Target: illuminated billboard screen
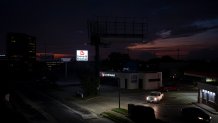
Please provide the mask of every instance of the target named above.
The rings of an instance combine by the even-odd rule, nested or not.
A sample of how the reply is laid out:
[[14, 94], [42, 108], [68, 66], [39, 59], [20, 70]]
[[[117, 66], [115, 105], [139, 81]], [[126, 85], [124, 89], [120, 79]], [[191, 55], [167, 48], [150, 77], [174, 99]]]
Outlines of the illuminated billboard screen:
[[76, 60], [79, 61], [88, 61], [88, 50], [77, 50], [76, 52], [77, 56], [76, 54]]

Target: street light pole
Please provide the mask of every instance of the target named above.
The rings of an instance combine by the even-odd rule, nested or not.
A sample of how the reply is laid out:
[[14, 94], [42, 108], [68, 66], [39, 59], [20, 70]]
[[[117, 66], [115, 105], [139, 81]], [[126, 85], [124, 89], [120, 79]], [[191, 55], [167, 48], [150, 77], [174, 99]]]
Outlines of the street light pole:
[[118, 92], [119, 104], [119, 110], [120, 108], [120, 80], [121, 79], [117, 78], [118, 84], [118, 88], [119, 86]]
[[65, 62], [65, 78], [67, 81], [67, 75], [68, 77], [67, 73], [68, 75], [67, 71], [68, 73], [67, 67], [67, 63], [69, 62]]

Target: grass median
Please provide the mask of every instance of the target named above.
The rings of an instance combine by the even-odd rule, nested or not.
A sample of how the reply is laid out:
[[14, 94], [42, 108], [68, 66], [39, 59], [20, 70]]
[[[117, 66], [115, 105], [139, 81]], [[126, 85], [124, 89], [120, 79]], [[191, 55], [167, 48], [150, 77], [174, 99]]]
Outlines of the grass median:
[[102, 116], [107, 118], [115, 122], [116, 123], [132, 123], [130, 119], [126, 116], [128, 116], [128, 110], [120, 108], [115, 108], [110, 111], [105, 112], [101, 113]]

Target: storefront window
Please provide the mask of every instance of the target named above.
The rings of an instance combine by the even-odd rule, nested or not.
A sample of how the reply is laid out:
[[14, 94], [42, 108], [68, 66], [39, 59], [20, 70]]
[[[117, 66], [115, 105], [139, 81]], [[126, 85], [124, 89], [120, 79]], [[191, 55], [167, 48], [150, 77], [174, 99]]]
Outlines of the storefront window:
[[211, 92], [207, 93], [209, 94], [209, 101], [214, 102], [215, 102], [215, 93]]
[[138, 75], [131, 75], [131, 82], [133, 83], [137, 83], [137, 79], [138, 81], [137, 76]]
[[202, 92], [202, 98], [209, 101], [214, 102], [215, 102], [215, 93], [213, 92], [208, 91], [203, 89]]
[[207, 91], [203, 89], [202, 92], [202, 98], [206, 100], [207, 98]]

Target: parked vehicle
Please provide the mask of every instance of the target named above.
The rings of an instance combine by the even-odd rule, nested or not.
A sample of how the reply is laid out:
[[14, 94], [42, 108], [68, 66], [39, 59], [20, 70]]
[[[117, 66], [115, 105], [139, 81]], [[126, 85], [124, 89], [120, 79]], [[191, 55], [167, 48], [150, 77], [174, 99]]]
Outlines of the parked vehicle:
[[85, 92], [83, 89], [79, 88], [75, 93], [76, 98], [77, 97], [84, 98], [85, 94], [84, 96]]
[[187, 108], [182, 108], [181, 112], [183, 117], [187, 120], [194, 123], [210, 123], [211, 119], [212, 119], [211, 116], [206, 113], [206, 112], [199, 108], [193, 107], [185, 107]]
[[156, 103], [161, 101], [163, 99], [164, 95], [162, 92], [157, 91], [153, 91], [149, 93], [146, 97], [146, 102], [152, 102]]

